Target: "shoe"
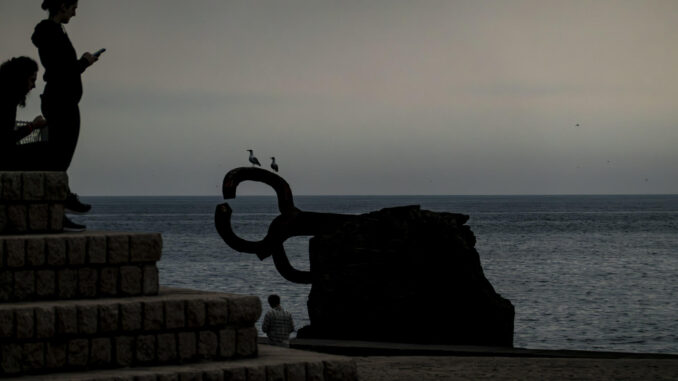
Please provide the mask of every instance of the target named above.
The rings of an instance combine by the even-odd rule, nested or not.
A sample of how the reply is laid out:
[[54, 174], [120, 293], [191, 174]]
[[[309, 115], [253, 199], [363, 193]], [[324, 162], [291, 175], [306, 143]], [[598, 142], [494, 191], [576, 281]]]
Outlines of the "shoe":
[[70, 212], [77, 214], [81, 214], [86, 213], [91, 209], [91, 205], [80, 202], [78, 195], [73, 193], [69, 192], [64, 204], [64, 208]]
[[68, 232], [81, 232], [86, 230], [86, 226], [84, 225], [78, 224], [69, 219], [68, 217], [64, 216], [63, 219], [63, 231]]

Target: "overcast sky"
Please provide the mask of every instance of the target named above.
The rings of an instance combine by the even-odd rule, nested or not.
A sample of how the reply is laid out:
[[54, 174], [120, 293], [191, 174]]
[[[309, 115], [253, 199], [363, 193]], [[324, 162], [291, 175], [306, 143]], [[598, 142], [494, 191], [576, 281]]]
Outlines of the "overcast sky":
[[[529, 194], [678, 193], [678, 1], [575, 1], [476, 1], [364, 1], [81, 0], [76, 17], [65, 27], [79, 55], [106, 47], [102, 59], [83, 74], [85, 94], [81, 103], [82, 125], [79, 143], [69, 174], [73, 191], [82, 195], [219, 195], [223, 175], [232, 168], [249, 165], [247, 149], [251, 147], [266, 169], [274, 155], [295, 194]], [[34, 26], [46, 16], [38, 1], [0, 0], [0, 50], [3, 60], [24, 54], [37, 59], [37, 49], [29, 42]], [[18, 117], [29, 120], [39, 113], [39, 95], [45, 85], [41, 80]], [[263, 187], [246, 187], [242, 193], [269, 192]]]

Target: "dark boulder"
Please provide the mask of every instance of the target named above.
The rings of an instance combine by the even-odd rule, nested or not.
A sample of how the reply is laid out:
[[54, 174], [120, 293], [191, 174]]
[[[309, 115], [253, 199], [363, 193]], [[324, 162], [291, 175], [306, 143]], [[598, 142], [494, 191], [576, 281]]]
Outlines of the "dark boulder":
[[363, 215], [332, 233], [313, 237], [310, 241], [310, 263], [313, 280], [308, 302], [310, 325], [301, 329], [296, 337], [434, 344], [448, 344], [512, 346], [514, 317], [514, 308], [510, 301], [497, 294], [483, 273], [478, 252], [474, 248], [476, 240], [470, 228], [464, 224], [469, 217], [461, 214], [443, 213], [421, 210], [418, 205], [385, 209]]

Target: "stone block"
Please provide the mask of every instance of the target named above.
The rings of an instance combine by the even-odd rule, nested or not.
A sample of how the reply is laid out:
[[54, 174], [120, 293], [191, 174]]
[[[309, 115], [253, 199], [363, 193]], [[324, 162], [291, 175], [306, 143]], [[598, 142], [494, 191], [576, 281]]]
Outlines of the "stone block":
[[52, 307], [35, 307], [35, 336], [40, 339], [41, 338], [50, 338], [54, 336], [56, 331], [55, 329], [56, 319], [55, 309]]
[[178, 340], [178, 352], [180, 360], [185, 361], [189, 360], [193, 360], [196, 356], [197, 352], [197, 347], [196, 336], [195, 332], [181, 332], [177, 334]]
[[48, 238], [45, 240], [46, 248], [47, 264], [53, 266], [61, 266], [66, 265], [66, 241], [61, 238]]
[[47, 369], [59, 369], [63, 368], [66, 364], [67, 352], [67, 341], [60, 340], [58, 341], [48, 341], [46, 344], [45, 365]]
[[98, 307], [95, 305], [78, 305], [77, 310], [78, 330], [80, 334], [85, 335], [92, 335], [97, 332], [98, 324]]
[[71, 335], [77, 333], [77, 310], [76, 306], [72, 305], [66, 305], [62, 306], [55, 306], [56, 324], [56, 331], [57, 335]]
[[22, 354], [22, 346], [15, 344], [2, 344], [0, 349], [0, 367], [4, 373], [9, 374], [15, 374], [21, 372]]
[[69, 190], [68, 183], [68, 178], [65, 172], [49, 172], [44, 174], [45, 188], [45, 195], [48, 200], [59, 201], [63, 202], [66, 198]]
[[354, 361], [350, 360], [346, 361], [324, 361], [324, 377], [325, 381], [333, 381], [356, 380], [358, 379], [357, 372], [357, 367]]
[[228, 301], [224, 299], [213, 299], [206, 301], [207, 313], [207, 324], [211, 326], [216, 325], [223, 325], [227, 323], [228, 319]]
[[255, 296], [239, 295], [229, 296], [228, 303], [228, 323], [232, 325], [248, 325], [257, 321], [262, 313], [262, 307], [259, 298]]
[[223, 376], [224, 374], [224, 381], [247, 381], [247, 373], [245, 368], [239, 367], [241, 368], [234, 368], [224, 369]]
[[206, 313], [206, 308], [205, 303], [201, 300], [188, 300], [186, 304], [186, 318], [187, 316], [186, 326], [190, 328], [194, 328], [201, 327], [205, 325]]
[[141, 303], [137, 302], [126, 302], [120, 304], [121, 322], [121, 328], [125, 331], [134, 331], [142, 329], [142, 310]]
[[90, 364], [97, 367], [106, 366], [111, 364], [112, 352], [111, 338], [96, 338], [91, 340], [90, 357]]
[[78, 274], [78, 297], [84, 297], [89, 298], [97, 296], [97, 289], [98, 273], [96, 269], [92, 268], [81, 268], [77, 270]]
[[[13, 338], [14, 336], [14, 327], [15, 329], [14, 320], [14, 311], [10, 310], [0, 309], [0, 339]], [[4, 342], [1, 339], [0, 342]]]
[[202, 331], [198, 333], [198, 354], [200, 358], [206, 359], [210, 359], [216, 357], [217, 353], [217, 336], [214, 332], [208, 331]]
[[31, 308], [24, 309], [20, 309], [15, 311], [16, 318], [16, 337], [19, 339], [30, 339], [34, 337], [35, 331], [35, 327], [34, 310]]
[[45, 367], [45, 343], [41, 342], [35, 343], [27, 343], [23, 344], [23, 359], [22, 363], [24, 371], [30, 371], [39, 370]]
[[68, 342], [68, 347], [67, 362], [69, 366], [74, 367], [84, 367], [88, 364], [89, 346], [89, 341], [86, 339], [73, 339]]
[[36, 295], [41, 298], [45, 298], [52, 297], [56, 295], [56, 275], [55, 271], [51, 270], [37, 270], [36, 273]]
[[27, 201], [38, 201], [43, 200], [45, 196], [44, 191], [44, 173], [40, 172], [23, 172], [23, 199]]
[[203, 381], [224, 381], [224, 375], [222, 370], [216, 370], [212, 371], [206, 370], [203, 374]]
[[319, 362], [310, 362], [306, 364], [306, 381], [324, 381], [324, 368], [323, 363]]
[[247, 328], [238, 328], [236, 331], [236, 355], [244, 357], [257, 355], [257, 329], [254, 327], [249, 327]]
[[120, 314], [119, 311], [119, 304], [108, 304], [106, 305], [100, 305], [99, 308], [99, 324], [98, 324], [100, 332], [105, 333], [113, 332], [117, 331], [119, 327], [118, 322]]
[[267, 381], [285, 381], [285, 369], [284, 364], [278, 364], [276, 365], [270, 365], [265, 367], [266, 371], [266, 377]]
[[59, 232], [57, 231], [62, 231], [63, 227], [64, 208], [62, 204], [49, 204], [49, 230]]
[[100, 270], [100, 291], [101, 295], [106, 296], [114, 296], [118, 294], [118, 277], [119, 269], [115, 267], [105, 267]]
[[8, 301], [12, 298], [14, 290], [13, 289], [14, 285], [13, 276], [13, 272], [9, 271], [0, 271], [0, 302]]
[[15, 279], [14, 292], [14, 296], [19, 300], [25, 300], [33, 298], [35, 294], [35, 272], [31, 270], [24, 271], [16, 271], [14, 275]]
[[235, 328], [226, 328], [219, 331], [219, 355], [224, 358], [230, 358], [236, 355], [236, 332]]
[[119, 271], [120, 275], [120, 290], [121, 294], [126, 295], [140, 295], [142, 288], [142, 271], [140, 267], [136, 266], [121, 266]]
[[202, 371], [198, 370], [185, 370], [178, 373], [179, 377], [179, 381], [203, 381], [202, 375]]
[[22, 196], [22, 189], [21, 172], [2, 172], [2, 200], [13, 201], [17, 201], [21, 200]]
[[247, 381], [266, 381], [266, 368], [261, 366], [257, 367], [247, 367], [246, 369]]
[[108, 263], [113, 264], [129, 263], [129, 235], [107, 235], [107, 241]]
[[172, 373], [168, 374], [158, 374], [157, 376], [157, 380], [155, 381], [179, 381], [179, 375], [176, 373]]
[[179, 328], [183, 328], [185, 325], [185, 319], [184, 300], [169, 300], [164, 302], [165, 308], [166, 328], [170, 329]]
[[44, 239], [30, 239], [26, 241], [26, 264], [29, 266], [40, 266], [44, 264], [46, 259], [45, 256], [45, 243]]
[[27, 222], [29, 231], [45, 231], [49, 228], [50, 224], [49, 217], [49, 204], [29, 204], [28, 207], [28, 220]]
[[86, 237], [69, 237], [66, 241], [66, 246], [68, 262], [71, 265], [81, 265], [86, 263], [86, 247], [87, 241]]
[[143, 305], [143, 326], [145, 331], [160, 330], [164, 327], [164, 305], [162, 301], [154, 301], [152, 302], [144, 302]]
[[157, 343], [158, 347], [157, 351], [158, 361], [165, 362], [172, 361], [177, 359], [177, 339], [173, 333], [166, 333], [157, 335]]
[[78, 277], [77, 270], [71, 269], [62, 269], [57, 271], [57, 284], [58, 294], [59, 298], [66, 299], [71, 299], [75, 297], [77, 293], [77, 283]]
[[155, 335], [141, 335], [136, 338], [136, 360], [140, 363], [147, 363], [151, 362], [155, 360], [156, 348], [156, 339]]
[[145, 233], [143, 234], [134, 234], [130, 236], [130, 248], [131, 262], [135, 263], [144, 262], [156, 262], [160, 260], [162, 249], [162, 239], [160, 234], [151, 234]]
[[159, 279], [158, 270], [156, 265], [149, 265], [143, 266], [143, 270], [142, 293], [144, 295], [157, 295], [159, 288]]
[[5, 260], [6, 266], [11, 267], [23, 267], [25, 264], [25, 243], [24, 239], [16, 238], [13, 238], [4, 240], [5, 245]]
[[87, 259], [89, 263], [96, 264], [101, 264], [106, 263], [107, 241], [105, 236], [87, 236]]
[[134, 338], [129, 336], [114, 337], [115, 355], [115, 364], [118, 366], [124, 367], [132, 365], [134, 357], [133, 345], [134, 343]]
[[14, 231], [20, 233], [24, 233], [28, 231], [27, 219], [28, 215], [27, 206], [25, 205], [15, 204], [17, 205], [7, 205], [7, 217], [9, 228]]
[[[7, 229], [8, 225], [8, 218], [6, 205], [2, 204], [0, 204], [0, 232], [4, 232]], [[0, 260], [0, 266], [2, 261]], [[1, 255], [0, 258], [1, 259]]]
[[305, 364], [301, 363], [289, 363], [285, 365], [285, 376], [287, 381], [306, 381], [306, 369]]

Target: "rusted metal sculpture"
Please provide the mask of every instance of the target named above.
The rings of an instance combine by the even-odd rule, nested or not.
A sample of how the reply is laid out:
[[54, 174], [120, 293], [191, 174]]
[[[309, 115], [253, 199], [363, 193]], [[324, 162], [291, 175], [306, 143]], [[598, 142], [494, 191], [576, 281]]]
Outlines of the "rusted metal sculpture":
[[261, 182], [272, 187], [276, 192], [280, 214], [272, 222], [265, 237], [259, 241], [248, 241], [237, 236], [233, 231], [231, 224], [232, 209], [226, 202], [217, 206], [215, 213], [215, 224], [218, 232], [224, 241], [236, 251], [255, 254], [262, 260], [272, 255], [276, 269], [286, 279], [295, 283], [310, 284], [312, 280], [310, 272], [296, 269], [291, 265], [284, 249], [283, 243], [290, 237], [299, 236], [312, 236], [333, 231], [356, 217], [351, 215], [302, 211], [295, 207], [290, 187], [284, 179], [275, 173], [257, 167], [241, 167], [232, 170], [227, 173], [223, 181], [222, 191], [224, 199], [235, 199], [237, 186], [244, 181], [252, 181]]

